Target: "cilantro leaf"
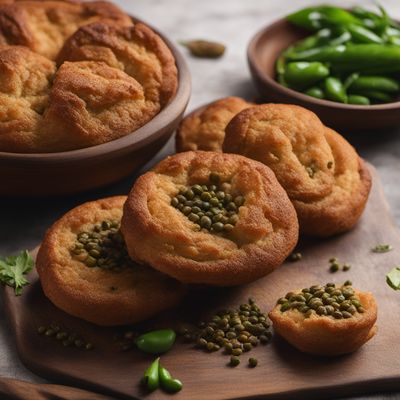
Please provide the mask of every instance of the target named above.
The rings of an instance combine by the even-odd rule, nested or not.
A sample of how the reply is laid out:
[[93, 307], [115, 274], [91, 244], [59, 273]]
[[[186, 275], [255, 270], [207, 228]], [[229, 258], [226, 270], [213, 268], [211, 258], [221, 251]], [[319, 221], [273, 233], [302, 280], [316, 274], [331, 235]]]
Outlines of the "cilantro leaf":
[[13, 287], [17, 296], [21, 295], [23, 287], [30, 283], [24, 276], [32, 270], [34, 264], [33, 260], [31, 256], [27, 250], [26, 250], [15, 256], [11, 256], [4, 258], [0, 258], [0, 282], [6, 285]]

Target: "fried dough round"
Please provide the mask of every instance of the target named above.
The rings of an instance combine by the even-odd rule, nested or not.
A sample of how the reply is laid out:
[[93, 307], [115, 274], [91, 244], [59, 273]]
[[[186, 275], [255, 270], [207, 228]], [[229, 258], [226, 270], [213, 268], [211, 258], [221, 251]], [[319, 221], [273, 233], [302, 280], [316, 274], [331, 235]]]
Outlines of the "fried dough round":
[[198, 110], [190, 114], [181, 121], [176, 134], [176, 146], [177, 152], [196, 150], [211, 151], [222, 151], [222, 144], [224, 139], [226, 126], [233, 117], [242, 110], [251, 106], [252, 104], [238, 97], [228, 97], [217, 100]]
[[[184, 283], [205, 284], [224, 286], [238, 285], [253, 281], [267, 274], [282, 263], [297, 243], [298, 235], [298, 224], [295, 211], [286, 194], [269, 168], [262, 164], [238, 155], [196, 151], [180, 153], [165, 159], [152, 170], [139, 177], [132, 189], [125, 204], [121, 227], [126, 242], [129, 255], [137, 261], [144, 262]], [[221, 234], [201, 229], [178, 209], [171, 206], [171, 199], [178, 194], [180, 190], [196, 184], [205, 185], [210, 183], [210, 173], [218, 174], [226, 194], [243, 196], [245, 202], [238, 210], [238, 221], [231, 231]]]
[[[17, 67], [11, 78], [18, 90], [11, 92], [0, 88], [0, 104], [5, 110], [0, 116], [0, 151], [24, 153], [39, 153], [67, 151], [97, 145], [117, 139], [133, 132], [145, 124], [157, 114], [175, 94], [177, 87], [177, 70], [172, 53], [160, 37], [148, 27], [141, 23], [133, 24], [131, 19], [115, 6], [106, 2], [46, 1], [23, 0], [10, 3], [0, 3], [0, 65], [10, 69], [10, 53], [14, 54]], [[40, 73], [46, 77], [45, 82], [38, 82], [33, 78]], [[27, 66], [23, 62], [23, 56], [29, 60]], [[16, 126], [15, 134], [8, 128]], [[6, 71], [5, 77], [9, 78], [10, 72]], [[36, 103], [40, 97], [40, 107]]]
[[263, 163], [271, 168], [288, 194], [296, 209], [301, 231], [306, 234], [316, 236], [329, 236], [349, 230], [355, 225], [362, 213], [368, 198], [371, 185], [371, 178], [367, 168], [352, 146], [339, 134], [324, 126], [315, 114], [299, 106], [278, 104], [264, 104], [247, 109], [235, 116], [227, 126], [223, 148], [225, 152], [237, 153], [254, 159]]
[[120, 221], [126, 196], [116, 196], [86, 203], [79, 206], [70, 211], [61, 218], [48, 230], [40, 248], [37, 258], [36, 266], [44, 293], [57, 307], [72, 315], [102, 326], [120, 325], [137, 322], [148, 318], [164, 310], [177, 305], [184, 295], [184, 289], [181, 284], [167, 276], [149, 267], [135, 264], [123, 267], [120, 271], [110, 270], [97, 267], [88, 267], [84, 262], [79, 260], [71, 251], [80, 232], [93, 229], [94, 225], [105, 220]]
[[[377, 327], [375, 323], [377, 319], [377, 306], [374, 298], [371, 293], [355, 290], [355, 294], [360, 300], [365, 310], [365, 313], [356, 313], [351, 318], [345, 319], [336, 319], [331, 316], [320, 316], [314, 313], [308, 319], [301, 312], [296, 309], [289, 310], [284, 312], [280, 312], [280, 305], [275, 306], [273, 310], [269, 313], [269, 317], [273, 323], [274, 330], [300, 351], [314, 355], [335, 356], [353, 352], [357, 350], [375, 335], [377, 331]], [[302, 292], [300, 290], [294, 292]]]

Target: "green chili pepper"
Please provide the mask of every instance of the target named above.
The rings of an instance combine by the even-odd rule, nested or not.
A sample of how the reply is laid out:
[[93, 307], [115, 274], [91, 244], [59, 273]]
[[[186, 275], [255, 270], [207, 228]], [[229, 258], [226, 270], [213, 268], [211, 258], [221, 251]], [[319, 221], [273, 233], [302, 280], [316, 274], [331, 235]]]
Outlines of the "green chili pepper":
[[311, 61], [328, 62], [335, 71], [352, 71], [357, 70], [359, 71], [378, 70], [382, 73], [387, 73], [400, 71], [400, 47], [392, 45], [366, 44], [356, 44], [352, 45], [326, 46], [307, 50], [303, 52], [291, 53], [287, 55], [288, 60], [293, 61]]
[[357, 72], [356, 72], [349, 75], [344, 82], [344, 86], [346, 90], [351, 86], [351, 84], [361, 75]]
[[329, 6], [321, 6], [317, 7], [308, 7], [291, 14], [287, 18], [287, 20], [297, 26], [310, 30], [317, 30], [334, 25], [345, 25], [351, 23], [361, 24], [360, 20], [349, 12], [341, 8]]
[[330, 39], [329, 45], [331, 46], [335, 46], [346, 43], [352, 39], [352, 36], [350, 32], [346, 30], [344, 31], [336, 37], [331, 40]]
[[306, 87], [311, 85], [321, 80], [329, 75], [329, 69], [323, 64], [319, 62], [291, 62], [293, 63], [288, 63], [285, 69], [284, 78], [287, 83], [295, 87]]
[[367, 90], [363, 91], [358, 91], [353, 94], [356, 94], [367, 97], [370, 99], [376, 101], [374, 102], [388, 103], [393, 101], [393, 97], [387, 93], [378, 91], [370, 90]]
[[160, 381], [162, 388], [168, 392], [173, 393], [175, 393], [181, 390], [183, 386], [182, 382], [180, 380], [172, 378], [171, 375], [168, 370], [164, 368], [160, 365], [159, 368], [159, 373]]
[[399, 83], [395, 80], [391, 78], [382, 76], [361, 76], [355, 80], [349, 87], [350, 89], [355, 91], [364, 90], [370, 90], [384, 92], [394, 93], [399, 91], [400, 87]]
[[324, 84], [324, 89], [326, 97], [331, 100], [343, 103], [347, 103], [347, 96], [345, 88], [340, 79], [333, 77], [329, 77], [325, 79]]
[[137, 338], [135, 342], [138, 348], [143, 351], [149, 353], [153, 354], [157, 354], [164, 353], [171, 349], [175, 341], [176, 335], [174, 331], [170, 329], [164, 329], [162, 330], [152, 331], [142, 335]]
[[149, 391], [153, 391], [159, 387], [159, 362], [160, 358], [155, 359], [144, 373], [143, 381], [144, 385], [147, 387]]
[[347, 24], [346, 27], [350, 33], [354, 42], [359, 43], [374, 43], [381, 44], [384, 42], [382, 38], [374, 33], [374, 32], [362, 26], [355, 24]]
[[359, 95], [349, 95], [348, 98], [348, 102], [349, 104], [360, 105], [370, 105], [370, 101], [368, 97], [363, 96]]
[[325, 97], [324, 93], [322, 89], [318, 87], [311, 87], [304, 92], [306, 95], [320, 99], [324, 99]]

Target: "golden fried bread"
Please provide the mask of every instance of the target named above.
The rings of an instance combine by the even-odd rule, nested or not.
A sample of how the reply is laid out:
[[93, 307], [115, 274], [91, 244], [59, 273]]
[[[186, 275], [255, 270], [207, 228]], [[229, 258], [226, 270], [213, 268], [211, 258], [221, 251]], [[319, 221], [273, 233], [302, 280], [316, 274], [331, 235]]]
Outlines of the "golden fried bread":
[[238, 155], [196, 151], [180, 153], [165, 159], [152, 170], [139, 177], [132, 189], [125, 205], [121, 227], [130, 256], [137, 261], [147, 263], [153, 267], [185, 283], [206, 284], [224, 286], [243, 284], [257, 279], [267, 274], [282, 263], [297, 243], [298, 235], [298, 225], [295, 211], [282, 187], [278, 183], [272, 171], [262, 164]]
[[222, 151], [222, 145], [225, 134], [225, 128], [229, 121], [238, 113], [244, 109], [253, 105], [238, 97], [227, 97], [213, 102], [204, 107], [190, 114], [182, 120], [176, 134], [176, 148], [178, 152], [194, 150], [215, 151]]
[[[0, 80], [5, 82], [0, 92], [0, 152], [37, 153], [67, 151], [100, 144], [117, 139], [137, 130], [155, 116], [174, 95], [177, 87], [177, 71], [173, 55], [159, 36], [144, 24], [133, 24], [130, 18], [116, 7], [106, 2], [50, 1], [21, 0], [8, 3], [0, 3], [0, 68], [6, 71]], [[10, 70], [13, 61], [16, 66], [15, 71]], [[25, 66], [24, 57], [29, 61]], [[41, 76], [40, 81], [34, 76]]]
[[[363, 292], [344, 286], [342, 290], [352, 290], [353, 294], [350, 301], [347, 296], [338, 309], [331, 314], [323, 313], [325, 308], [334, 306], [318, 306], [317, 310], [307, 307], [309, 311], [302, 312], [296, 304], [293, 308], [287, 307], [283, 301], [288, 299], [282, 298], [269, 314], [275, 331], [300, 351], [311, 354], [317, 355], [334, 356], [349, 353], [357, 350], [375, 335], [377, 331], [375, 323], [377, 319], [377, 306], [372, 293]], [[300, 294], [302, 298], [305, 294], [300, 290], [289, 293], [295, 296]], [[361, 307], [342, 305], [348, 302], [353, 305], [352, 301]], [[313, 304], [307, 303], [312, 307], [316, 308]]]
[[94, 23], [81, 28], [66, 42], [57, 59], [59, 65], [66, 61], [78, 61], [89, 60], [103, 62], [114, 68], [120, 69], [140, 83], [143, 88], [146, 100], [152, 108], [156, 112], [171, 99], [177, 88], [177, 72], [174, 59], [169, 49], [159, 36], [144, 24], [138, 23], [133, 26], [127, 27], [101, 23]]
[[48, 105], [49, 93], [51, 89], [51, 81], [56, 69], [55, 63], [40, 55], [34, 53], [22, 46], [0, 46], [0, 151], [23, 152], [27, 149], [37, 149], [36, 143], [43, 112]]
[[127, 257], [126, 249], [118, 228], [122, 214], [122, 209], [126, 196], [117, 196], [83, 204], [70, 211], [61, 218], [48, 230], [38, 253], [36, 265], [44, 293], [57, 307], [72, 315], [100, 325], [119, 325], [137, 322], [148, 318], [161, 311], [174, 306], [180, 301], [184, 293], [183, 285], [149, 267], [135, 264]]
[[243, 111], [233, 118], [227, 127], [223, 150], [227, 152], [238, 153], [264, 163], [273, 170], [278, 180], [287, 192], [297, 211], [301, 231], [309, 235], [328, 236], [351, 229], [355, 224], [364, 210], [371, 184], [370, 175], [363, 161], [349, 143], [337, 133], [324, 126], [315, 114], [301, 107], [292, 105], [264, 104]]
[[110, 141], [134, 131], [148, 121], [153, 114], [148, 111], [145, 100], [142, 86], [134, 79], [118, 69], [112, 68], [105, 64], [91, 61], [84, 62], [65, 62], [59, 68], [54, 81], [49, 100], [49, 105], [41, 121], [40, 130], [41, 135], [37, 138], [39, 147], [44, 147], [49, 151], [65, 150], [80, 147], [86, 147]]
[[54, 60], [67, 38], [81, 26], [100, 20], [105, 20], [117, 25], [131, 25], [132, 23], [129, 17], [115, 5], [104, 1], [85, 2], [52, 0], [36, 1], [21, 1], [0, 3], [0, 44], [19, 45], [26, 46], [34, 52]]

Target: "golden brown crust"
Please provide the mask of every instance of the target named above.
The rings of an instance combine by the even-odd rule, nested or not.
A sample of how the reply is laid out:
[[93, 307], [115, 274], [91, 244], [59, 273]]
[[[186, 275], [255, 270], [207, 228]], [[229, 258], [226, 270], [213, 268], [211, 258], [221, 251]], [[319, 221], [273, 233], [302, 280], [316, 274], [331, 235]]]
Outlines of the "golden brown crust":
[[33, 51], [50, 59], [54, 60], [67, 38], [81, 26], [100, 20], [106, 20], [112, 23], [126, 26], [132, 24], [130, 18], [116, 6], [105, 1], [83, 2], [62, 1], [56, 0], [34, 1], [16, 1], [8, 4], [0, 3], [0, 44], [19, 45], [27, 46]]
[[[133, 25], [131, 19], [114, 5], [106, 2], [88, 2], [53, 0], [38, 1], [32, 0], [22, 0], [8, 3], [0, 3], [0, 66], [9, 64], [10, 53], [16, 60], [17, 69], [11, 78], [8, 70], [3, 80], [12, 79], [19, 88], [17, 92], [9, 93], [6, 88], [0, 91], [0, 124], [0, 151], [30, 153], [66, 151], [101, 144], [124, 136], [138, 129], [155, 116], [174, 95], [177, 88], [177, 71], [173, 55], [161, 38], [148, 27], [140, 23]], [[44, 74], [46, 82], [32, 82], [25, 78], [24, 72], [30, 75]], [[23, 56], [29, 60], [28, 65], [24, 65]], [[52, 59], [57, 59], [58, 71], [54, 64]], [[37, 61], [38, 68], [36, 72], [33, 59]], [[30, 96], [25, 95], [28, 91], [32, 92]], [[40, 105], [36, 104], [40, 96]]]
[[[125, 238], [130, 256], [137, 261], [146, 262], [155, 268], [183, 282], [224, 286], [243, 284], [257, 279], [267, 274], [281, 264], [297, 243], [298, 235], [298, 225], [295, 211], [282, 188], [269, 168], [259, 163], [238, 155], [199, 151], [182, 153], [166, 158], [151, 171], [139, 177], [131, 191], [125, 205], [121, 228]], [[212, 171], [219, 174], [228, 192], [234, 195], [239, 194], [245, 197], [245, 204], [239, 208], [239, 219], [232, 231], [225, 235], [212, 234], [205, 230], [197, 231], [197, 226], [178, 210], [171, 206], [171, 199], [180, 189], [191, 185], [209, 183], [209, 175]]]
[[280, 311], [280, 305], [278, 305], [268, 314], [273, 324], [274, 330], [300, 351], [311, 354], [317, 355], [334, 356], [354, 352], [374, 336], [377, 330], [375, 323], [377, 318], [377, 306], [374, 298], [371, 293], [356, 291], [355, 292], [359, 299], [365, 309], [364, 313], [356, 313], [351, 318], [345, 319], [335, 319], [331, 316], [319, 316], [313, 313], [310, 317], [306, 318], [299, 310]]
[[122, 215], [122, 208], [127, 196], [117, 196], [83, 204], [70, 211], [61, 218], [48, 230], [40, 248], [36, 262], [36, 266], [44, 292], [49, 299], [58, 307], [70, 314], [99, 325], [119, 325], [137, 322], [148, 318], [161, 311], [174, 306], [180, 301], [184, 293], [183, 286], [170, 278], [146, 266], [139, 266], [127, 267], [118, 272], [96, 268], [90, 268], [75, 258], [71, 257], [70, 249], [74, 243], [77, 233], [105, 219], [118, 220]]
[[238, 97], [228, 97], [217, 100], [198, 110], [190, 114], [183, 119], [178, 128], [176, 135], [176, 146], [177, 152], [201, 150], [206, 151], [222, 151], [222, 144], [224, 139], [226, 126], [232, 118], [242, 110], [251, 106], [252, 104]]
[[351, 229], [359, 218], [366, 204], [371, 184], [370, 175], [364, 163], [349, 143], [337, 133], [324, 126], [314, 113], [298, 106], [277, 104], [266, 104], [246, 109], [235, 116], [227, 126], [223, 149], [227, 152], [238, 153], [260, 161], [272, 169], [287, 192], [297, 211], [301, 232], [317, 236], [328, 236]]
[[65, 61], [78, 61], [87, 60], [104, 62], [111, 67], [120, 69], [138, 81], [143, 87], [146, 99], [156, 112], [169, 101], [175, 93], [177, 86], [177, 72], [174, 58], [167, 46], [157, 34], [144, 24], [138, 23], [133, 26], [127, 27], [101, 23], [94, 23], [81, 28], [66, 42], [57, 59], [57, 63], [60, 64]]

